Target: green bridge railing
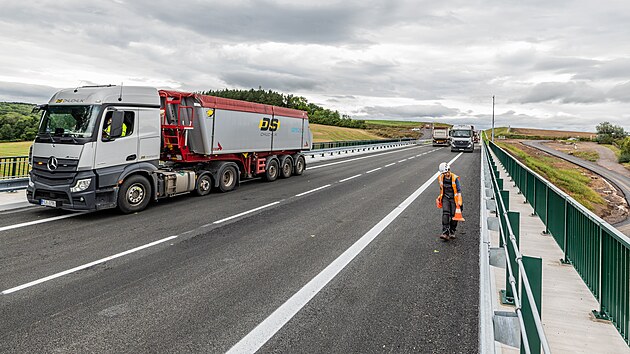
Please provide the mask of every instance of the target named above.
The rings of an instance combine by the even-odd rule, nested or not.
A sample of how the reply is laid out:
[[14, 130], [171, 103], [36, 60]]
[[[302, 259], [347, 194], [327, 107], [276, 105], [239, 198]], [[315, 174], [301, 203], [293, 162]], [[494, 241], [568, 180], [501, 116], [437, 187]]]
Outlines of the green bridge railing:
[[524, 165], [494, 143], [489, 142], [489, 146], [510, 175], [516, 185], [545, 225], [545, 232], [550, 233], [563, 251], [564, 255], [562, 262], [572, 264], [599, 302], [599, 310], [593, 310], [595, 317], [610, 320], [615, 326], [626, 342], [630, 345], [629, 333], [630, 327], [630, 239], [542, 177]]

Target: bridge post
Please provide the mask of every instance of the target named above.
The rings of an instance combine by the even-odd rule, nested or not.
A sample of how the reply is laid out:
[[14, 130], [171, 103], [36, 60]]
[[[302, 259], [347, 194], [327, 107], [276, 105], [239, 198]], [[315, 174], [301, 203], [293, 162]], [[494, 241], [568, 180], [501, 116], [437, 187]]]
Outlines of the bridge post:
[[[535, 303], [538, 310], [538, 316], [541, 317], [542, 285], [542, 259], [537, 257], [522, 256], [522, 260], [525, 271], [528, 276], [529, 282], [534, 298]], [[532, 354], [539, 354], [541, 351], [541, 342], [536, 327], [530, 301], [526, 294], [523, 287], [521, 287], [520, 294], [520, 298], [522, 301], [522, 314], [529, 346], [529, 349]], [[521, 338], [520, 353], [526, 353], [524, 345]]]
[[[516, 260], [516, 252], [512, 243], [508, 238], [509, 237], [506, 226], [506, 245], [508, 253], [508, 258], [507, 262], [509, 262], [512, 272], [512, 274], [516, 282], [518, 289], [519, 279], [519, 273], [518, 264]], [[520, 247], [520, 212], [507, 211], [508, 217], [506, 221], [509, 222], [515, 238], [516, 243], [516, 247]], [[501, 302], [504, 304], [514, 305], [514, 295], [510, 283], [510, 275], [507, 266], [506, 268], [506, 289], [501, 291]]]

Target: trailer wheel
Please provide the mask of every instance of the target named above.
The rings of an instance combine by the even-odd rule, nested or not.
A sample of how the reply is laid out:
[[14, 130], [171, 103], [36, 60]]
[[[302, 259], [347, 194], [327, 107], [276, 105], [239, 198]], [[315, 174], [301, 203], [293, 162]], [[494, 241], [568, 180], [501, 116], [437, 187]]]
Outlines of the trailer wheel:
[[232, 190], [235, 188], [237, 181], [237, 174], [236, 169], [232, 166], [226, 166], [221, 172], [219, 178], [219, 183], [218, 187], [221, 192], [227, 192]]
[[293, 173], [295, 175], [302, 175], [303, 172], [305, 168], [305, 162], [304, 157], [300, 155], [296, 160], [295, 165], [295, 167]]
[[280, 177], [283, 178], [288, 178], [292, 175], [293, 169], [293, 165], [292, 161], [290, 157], [286, 157], [282, 162], [281, 166]]
[[266, 171], [263, 177], [266, 181], [271, 182], [276, 180], [279, 174], [278, 164], [278, 160], [276, 159], [272, 159], [268, 162]]
[[204, 196], [210, 193], [212, 185], [212, 181], [210, 175], [208, 174], [204, 174], [197, 179], [197, 181], [194, 193], [199, 196]]
[[133, 175], [125, 180], [120, 187], [118, 195], [118, 207], [121, 212], [126, 214], [140, 211], [146, 208], [150, 200], [150, 194], [151, 188], [148, 180], [144, 176], [138, 175]]

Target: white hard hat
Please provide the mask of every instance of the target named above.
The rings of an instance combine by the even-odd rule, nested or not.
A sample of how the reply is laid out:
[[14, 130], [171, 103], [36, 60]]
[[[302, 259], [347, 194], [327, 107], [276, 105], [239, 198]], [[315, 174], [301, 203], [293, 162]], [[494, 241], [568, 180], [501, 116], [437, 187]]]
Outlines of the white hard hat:
[[450, 170], [450, 165], [448, 163], [444, 162], [441, 162], [439, 166], [439, 173], [444, 173]]

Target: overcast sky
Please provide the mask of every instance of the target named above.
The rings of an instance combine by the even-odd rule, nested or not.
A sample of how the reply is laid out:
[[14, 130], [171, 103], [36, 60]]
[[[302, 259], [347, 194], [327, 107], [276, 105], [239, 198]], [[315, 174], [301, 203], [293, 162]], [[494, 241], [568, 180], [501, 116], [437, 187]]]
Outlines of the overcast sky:
[[630, 130], [630, 3], [626, 0], [533, 0], [391, 1], [349, 0], [287, 1], [265, 0], [195, 1], [133, 0], [87, 1], [76, 0], [52, 1], [1, 1], [0, 26], [0, 101], [45, 103], [58, 88], [97, 84], [141, 85], [192, 91], [229, 88], [262, 88], [303, 96], [313, 102], [359, 119], [389, 119], [468, 123], [484, 127], [491, 125], [492, 95], [496, 95], [496, 126], [555, 128], [593, 132], [596, 124], [606, 120]]

